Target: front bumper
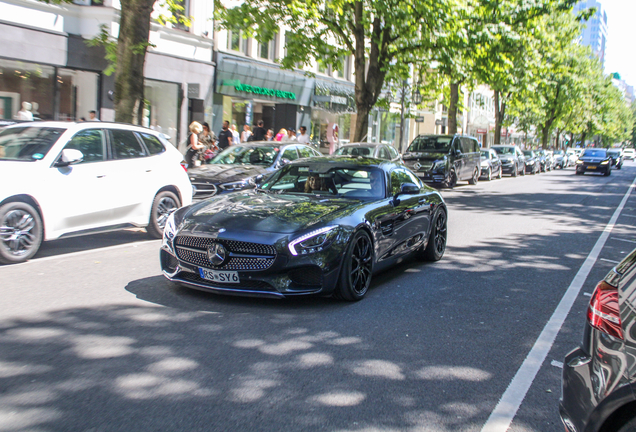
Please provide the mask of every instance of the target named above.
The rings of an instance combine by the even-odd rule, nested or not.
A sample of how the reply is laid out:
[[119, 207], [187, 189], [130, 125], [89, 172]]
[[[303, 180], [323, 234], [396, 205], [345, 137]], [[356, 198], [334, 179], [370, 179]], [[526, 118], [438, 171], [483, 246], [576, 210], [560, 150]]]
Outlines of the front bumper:
[[513, 174], [515, 170], [515, 163], [513, 162], [509, 163], [502, 164], [502, 173], [507, 174]]
[[584, 163], [582, 164], [577, 164], [576, 167], [576, 171], [579, 172], [593, 172], [606, 173], [610, 168], [609, 164], [602, 165], [597, 163]]
[[[190, 288], [211, 292], [241, 296], [277, 298], [317, 294], [330, 295], [336, 287], [347, 243], [337, 240], [324, 250], [313, 254], [293, 256], [286, 248], [287, 241], [271, 241], [267, 244], [251, 243], [229, 239], [219, 239], [203, 235], [189, 236], [194, 239], [189, 245], [175, 244], [178, 238], [183, 237], [178, 235], [174, 240], [163, 244], [160, 251], [160, 261], [163, 274], [168, 280]], [[207, 259], [207, 244], [213, 241], [221, 242], [226, 245], [240, 243], [254, 246], [252, 253], [243, 254], [234, 261], [229, 260], [221, 267], [214, 267]], [[222, 283], [209, 281], [199, 276], [199, 268], [221, 271], [237, 271], [240, 283]]]

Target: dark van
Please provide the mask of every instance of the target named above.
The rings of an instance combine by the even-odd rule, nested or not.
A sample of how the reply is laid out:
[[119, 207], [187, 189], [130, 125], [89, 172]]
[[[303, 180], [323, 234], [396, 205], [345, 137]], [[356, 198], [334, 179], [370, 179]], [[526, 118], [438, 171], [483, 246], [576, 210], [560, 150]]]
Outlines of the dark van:
[[403, 156], [404, 164], [419, 176], [422, 181], [449, 187], [454, 187], [458, 181], [466, 180], [471, 184], [477, 184], [480, 173], [480, 147], [476, 138], [462, 135], [419, 135], [412, 142]]

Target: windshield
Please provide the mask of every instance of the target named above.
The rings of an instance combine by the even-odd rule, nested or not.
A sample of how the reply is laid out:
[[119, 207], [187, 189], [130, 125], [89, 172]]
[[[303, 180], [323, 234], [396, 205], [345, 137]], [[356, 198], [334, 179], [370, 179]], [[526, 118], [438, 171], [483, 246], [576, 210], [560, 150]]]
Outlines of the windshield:
[[280, 150], [279, 146], [230, 146], [214, 158], [210, 163], [217, 164], [245, 164], [269, 166], [273, 164]]
[[365, 157], [373, 156], [373, 149], [368, 147], [352, 146], [345, 146], [337, 150], [336, 155], [342, 155], [363, 156], [367, 156]]
[[513, 147], [491, 147], [500, 155], [514, 155], [515, 153], [515, 148]]
[[602, 149], [586, 149], [581, 155], [581, 157], [603, 157], [603, 158], [607, 157], [607, 153], [606, 150]]
[[307, 165], [288, 165], [274, 174], [269, 180], [260, 187], [264, 190], [280, 193], [341, 196], [359, 199], [380, 199], [385, 197], [386, 189], [383, 170], [375, 168], [332, 168], [325, 172], [317, 166]]
[[410, 145], [407, 151], [410, 152], [447, 152], [450, 150], [451, 146], [452, 137], [423, 136], [417, 136], [414, 140]]
[[64, 133], [65, 129], [61, 128], [50, 128], [28, 127], [18, 127], [8, 128], [0, 131], [0, 159], [5, 160], [9, 160], [32, 161], [44, 158], [59, 137]]
[[482, 158], [484, 158], [488, 159], [489, 157], [489, 152], [487, 151], [481, 151], [480, 153]]
[[620, 155], [620, 151], [618, 150], [608, 150], [608, 154], [614, 157]]

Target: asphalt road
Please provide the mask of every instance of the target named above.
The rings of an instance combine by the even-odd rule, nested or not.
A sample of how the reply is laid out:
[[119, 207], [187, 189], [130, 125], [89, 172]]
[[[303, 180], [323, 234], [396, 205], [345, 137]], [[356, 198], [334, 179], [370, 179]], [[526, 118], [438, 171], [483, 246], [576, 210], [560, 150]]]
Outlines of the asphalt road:
[[[375, 275], [366, 299], [351, 304], [318, 297], [283, 301], [218, 296], [173, 286], [159, 274], [158, 241], [148, 241], [143, 231], [129, 231], [46, 243], [36, 258], [24, 264], [0, 267], [0, 431], [421, 431], [481, 431], [615, 211], [636, 177], [636, 162], [629, 162], [610, 176], [575, 176], [573, 169], [486, 182], [442, 192], [449, 206], [449, 246], [442, 261], [427, 265], [410, 258], [386, 272]], [[561, 370], [558, 363], [581, 339], [588, 299], [597, 281], [636, 246], [636, 192], [630, 196], [594, 266], [512, 421], [509, 431], [562, 432], [558, 414]]]

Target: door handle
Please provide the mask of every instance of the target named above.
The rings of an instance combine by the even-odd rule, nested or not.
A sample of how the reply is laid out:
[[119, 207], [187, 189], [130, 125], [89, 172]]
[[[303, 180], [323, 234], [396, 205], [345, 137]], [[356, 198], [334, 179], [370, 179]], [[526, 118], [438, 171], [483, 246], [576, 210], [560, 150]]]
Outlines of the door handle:
[[104, 178], [107, 176], [104, 174], [102, 175], [98, 175], [95, 177], [100, 178]]
[[145, 171], [147, 172], [147, 173], [152, 171], [152, 169], [149, 169]]

